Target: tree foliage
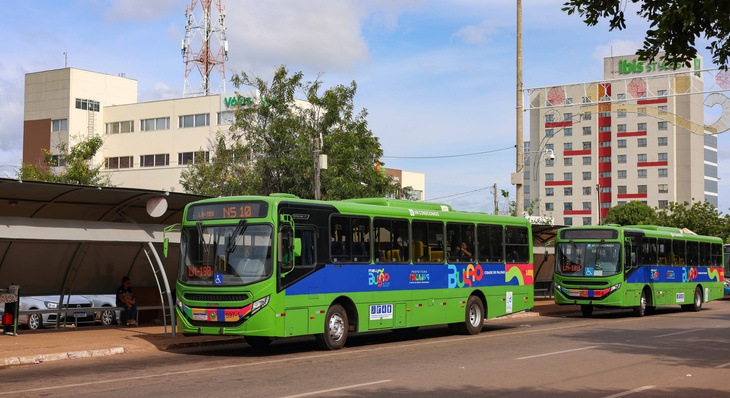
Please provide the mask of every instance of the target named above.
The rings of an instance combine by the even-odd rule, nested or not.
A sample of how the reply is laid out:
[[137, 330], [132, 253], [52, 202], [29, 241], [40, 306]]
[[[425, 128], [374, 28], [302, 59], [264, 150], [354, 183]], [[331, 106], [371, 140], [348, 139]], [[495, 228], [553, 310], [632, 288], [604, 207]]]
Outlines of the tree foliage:
[[658, 221], [660, 225], [671, 226], [686, 228], [698, 234], [704, 235], [717, 236], [722, 238], [727, 242], [730, 235], [730, 216], [721, 214], [717, 208], [707, 201], [690, 203], [685, 201], [683, 204], [671, 202], [667, 207], [657, 212]]
[[663, 59], [669, 62], [675, 62], [689, 66], [691, 61], [698, 54], [695, 45], [696, 38], [705, 38], [711, 42], [706, 48], [712, 53], [713, 62], [726, 68], [730, 54], [730, 44], [727, 39], [730, 35], [730, 2], [726, 0], [569, 0], [564, 3], [562, 10], [570, 14], [577, 13], [588, 26], [595, 26], [600, 19], [608, 19], [610, 30], [626, 28], [625, 10], [627, 2], [640, 4], [638, 15], [650, 22], [642, 47], [637, 54], [643, 59], [650, 60], [655, 58], [660, 51], [665, 51]]
[[[338, 85], [323, 91], [321, 75], [311, 82], [304, 82], [302, 72], [291, 73], [282, 65], [275, 72], [271, 83], [244, 72], [231, 78], [236, 88], [247, 87], [257, 92], [257, 97], [247, 101], [238, 101], [239, 105], [236, 109], [236, 120], [230, 131], [219, 133], [211, 144], [211, 160], [190, 165], [181, 175], [181, 183], [187, 192], [216, 196], [253, 194], [262, 195], [278, 192], [289, 193], [306, 198], [314, 198], [314, 174], [315, 144], [320, 139], [322, 152], [328, 154], [328, 168], [321, 171], [322, 198], [332, 200], [357, 197], [380, 196], [393, 191], [392, 180], [380, 172], [382, 151], [378, 140], [368, 127], [366, 110], [355, 112], [354, 101], [357, 86], [354, 81], [348, 86]], [[297, 93], [306, 101], [296, 100]]]
[[[93, 165], [93, 158], [101, 148], [104, 140], [98, 135], [91, 135], [80, 141], [69, 149], [66, 144], [62, 144], [57, 148], [59, 153], [55, 158], [49, 149], [44, 149], [44, 158], [41, 164], [22, 164], [17, 174], [18, 179], [60, 183], [99, 186], [112, 186], [109, 177], [101, 173], [102, 164]], [[60, 159], [66, 162], [64, 167], [58, 168]]]
[[602, 223], [606, 224], [633, 225], [657, 225], [657, 220], [656, 211], [647, 205], [639, 201], [632, 201], [620, 206], [611, 207]]

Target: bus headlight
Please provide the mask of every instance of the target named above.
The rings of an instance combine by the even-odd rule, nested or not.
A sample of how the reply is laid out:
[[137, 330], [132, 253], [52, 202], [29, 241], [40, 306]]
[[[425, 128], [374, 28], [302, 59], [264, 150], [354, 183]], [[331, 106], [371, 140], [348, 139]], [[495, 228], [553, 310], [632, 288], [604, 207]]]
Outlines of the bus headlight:
[[255, 314], [257, 312], [261, 309], [268, 305], [269, 301], [269, 296], [266, 296], [254, 302], [252, 308], [251, 315]]
[[610, 292], [613, 292], [620, 289], [621, 288], [621, 284], [620, 283], [615, 285], [614, 285], [610, 287]]

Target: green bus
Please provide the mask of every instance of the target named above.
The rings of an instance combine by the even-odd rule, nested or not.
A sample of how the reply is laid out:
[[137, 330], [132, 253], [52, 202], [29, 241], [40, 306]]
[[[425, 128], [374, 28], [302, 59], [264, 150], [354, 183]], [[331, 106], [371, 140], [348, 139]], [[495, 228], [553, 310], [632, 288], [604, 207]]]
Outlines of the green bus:
[[527, 310], [533, 307], [533, 271], [531, 227], [527, 219], [457, 211], [445, 204], [372, 198], [337, 201], [304, 200], [285, 193], [266, 196], [221, 197], [197, 201], [186, 206], [180, 228], [180, 259], [176, 289], [176, 310], [178, 331], [185, 335], [241, 335], [253, 347], [267, 346], [275, 338], [314, 335], [321, 349], [341, 349], [350, 333], [394, 329], [411, 330], [428, 325], [448, 324], [452, 331], [467, 334], [479, 334], [485, 319]]
[[559, 230], [556, 239], [556, 254], [554, 278], [555, 303], [579, 305], [584, 316], [591, 316], [595, 307], [632, 308], [635, 315], [640, 316], [653, 312], [657, 305], [680, 305], [683, 310], [700, 311], [703, 303], [723, 297], [724, 272], [723, 267], [723, 242], [720, 238], [693, 234], [678, 228], [651, 226], [627, 226], [607, 225], [599, 226], [567, 227]]

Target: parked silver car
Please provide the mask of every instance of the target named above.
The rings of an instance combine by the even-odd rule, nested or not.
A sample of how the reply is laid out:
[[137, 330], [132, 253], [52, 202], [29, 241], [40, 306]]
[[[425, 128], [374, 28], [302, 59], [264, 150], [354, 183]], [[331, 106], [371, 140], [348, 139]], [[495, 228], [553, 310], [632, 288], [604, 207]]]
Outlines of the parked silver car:
[[[93, 324], [96, 320], [96, 316], [95, 312], [84, 311], [84, 309], [92, 307], [92, 302], [82, 296], [71, 295], [64, 297], [62, 308], [59, 305], [59, 296], [21, 296], [19, 303], [19, 311], [34, 310], [55, 310], [60, 308], [67, 309], [79, 309], [75, 311], [67, 313], [61, 313], [59, 320], [61, 324], [67, 323], [72, 324]], [[40, 313], [38, 314], [30, 314], [24, 317], [20, 316], [18, 320], [21, 325], [25, 319], [25, 325], [30, 329], [37, 329], [46, 326], [52, 326], [56, 324], [58, 314], [54, 313]]]
[[[116, 296], [113, 294], [107, 294], [103, 295], [84, 295], [85, 298], [92, 302], [93, 307], [116, 307]], [[104, 326], [115, 324], [120, 320], [120, 310], [103, 310], [97, 313], [98, 318]]]

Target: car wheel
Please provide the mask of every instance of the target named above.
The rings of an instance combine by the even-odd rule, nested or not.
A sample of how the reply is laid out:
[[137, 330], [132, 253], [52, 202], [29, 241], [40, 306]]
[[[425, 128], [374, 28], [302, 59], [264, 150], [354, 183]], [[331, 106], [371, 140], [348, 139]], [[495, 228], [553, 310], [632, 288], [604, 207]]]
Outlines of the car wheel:
[[100, 317], [102, 325], [107, 326], [114, 324], [116, 316], [115, 315], [115, 311], [111, 310], [103, 310]]
[[36, 330], [41, 328], [43, 327], [42, 316], [39, 314], [31, 314], [27, 316], [27, 324], [28, 328], [32, 330]]

